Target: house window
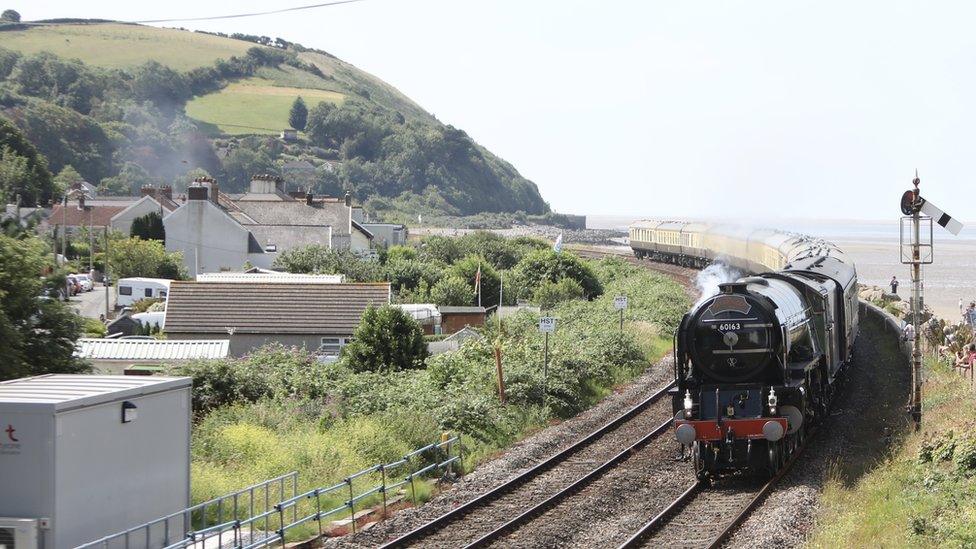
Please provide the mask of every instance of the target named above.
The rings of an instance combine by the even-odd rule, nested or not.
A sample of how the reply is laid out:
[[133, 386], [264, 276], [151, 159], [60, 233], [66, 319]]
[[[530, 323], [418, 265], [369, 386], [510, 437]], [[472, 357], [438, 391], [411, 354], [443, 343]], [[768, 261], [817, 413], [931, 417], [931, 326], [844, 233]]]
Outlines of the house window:
[[353, 342], [354, 338], [350, 337], [343, 338], [335, 337], [323, 337], [321, 340], [321, 344], [319, 350], [322, 354], [337, 356], [343, 347]]
[[144, 296], [147, 298], [151, 298], [152, 296], [152, 289], [150, 288], [145, 288], [144, 291]]
[[119, 286], [119, 295], [132, 295], [132, 288], [128, 286]]

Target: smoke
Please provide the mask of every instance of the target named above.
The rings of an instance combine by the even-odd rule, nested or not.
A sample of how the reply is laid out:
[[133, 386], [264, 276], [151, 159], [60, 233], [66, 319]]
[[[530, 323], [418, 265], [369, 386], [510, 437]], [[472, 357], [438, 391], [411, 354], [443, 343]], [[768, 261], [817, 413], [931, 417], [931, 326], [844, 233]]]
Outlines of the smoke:
[[708, 298], [719, 293], [719, 284], [735, 281], [742, 277], [743, 273], [736, 269], [722, 262], [715, 262], [697, 273], [695, 283], [700, 295], [695, 307], [699, 305]]

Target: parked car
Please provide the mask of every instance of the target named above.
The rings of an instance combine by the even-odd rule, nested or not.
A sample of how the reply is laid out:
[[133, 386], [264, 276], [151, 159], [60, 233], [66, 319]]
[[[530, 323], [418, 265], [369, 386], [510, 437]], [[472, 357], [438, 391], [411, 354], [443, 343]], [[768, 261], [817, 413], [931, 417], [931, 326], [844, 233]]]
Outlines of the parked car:
[[73, 275], [68, 275], [66, 278], [68, 287], [71, 295], [73, 296], [77, 294], [82, 291], [82, 287], [80, 283], [77, 278]]
[[82, 288], [83, 291], [89, 292], [94, 289], [94, 283], [91, 279], [88, 274], [74, 274], [73, 276], [77, 279]]

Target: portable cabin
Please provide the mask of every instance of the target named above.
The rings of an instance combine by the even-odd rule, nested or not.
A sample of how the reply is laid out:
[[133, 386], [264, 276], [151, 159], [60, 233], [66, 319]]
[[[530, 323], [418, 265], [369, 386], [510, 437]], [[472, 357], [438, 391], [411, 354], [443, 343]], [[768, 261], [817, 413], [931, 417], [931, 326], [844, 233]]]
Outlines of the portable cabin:
[[[190, 480], [191, 378], [182, 377], [69, 375], [46, 375], [0, 382], [0, 417], [2, 421], [0, 444], [0, 545], [20, 549], [58, 549], [74, 547], [181, 510], [190, 503]], [[153, 532], [159, 538], [131, 540], [140, 546], [163, 546], [163, 532]]]
[[170, 284], [173, 280], [152, 278], [132, 277], [134, 278], [124, 278], [119, 280], [117, 286], [116, 307], [127, 307], [142, 299], [148, 299], [159, 298], [165, 300], [169, 292]]

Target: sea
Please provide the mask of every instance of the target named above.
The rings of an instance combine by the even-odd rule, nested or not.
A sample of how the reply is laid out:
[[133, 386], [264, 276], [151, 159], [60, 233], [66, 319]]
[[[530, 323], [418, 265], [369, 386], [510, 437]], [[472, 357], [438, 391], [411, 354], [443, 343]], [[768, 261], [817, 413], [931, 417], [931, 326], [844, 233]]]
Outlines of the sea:
[[[783, 218], [765, 223], [761, 227], [786, 230], [823, 238], [834, 243], [855, 261], [860, 283], [886, 287], [894, 275], [899, 281], [898, 293], [906, 299], [911, 291], [910, 266], [901, 263], [900, 222], [897, 218], [890, 220], [824, 220]], [[955, 236], [934, 223], [932, 230], [932, 263], [923, 267], [924, 301], [938, 316], [954, 322], [961, 320], [960, 299], [964, 305], [976, 301], [976, 221], [965, 223], [961, 235]], [[646, 218], [634, 216], [587, 215], [587, 228], [625, 230], [634, 221]], [[722, 219], [714, 222], [739, 224], [745, 226], [758, 226], [751, 222]]]

